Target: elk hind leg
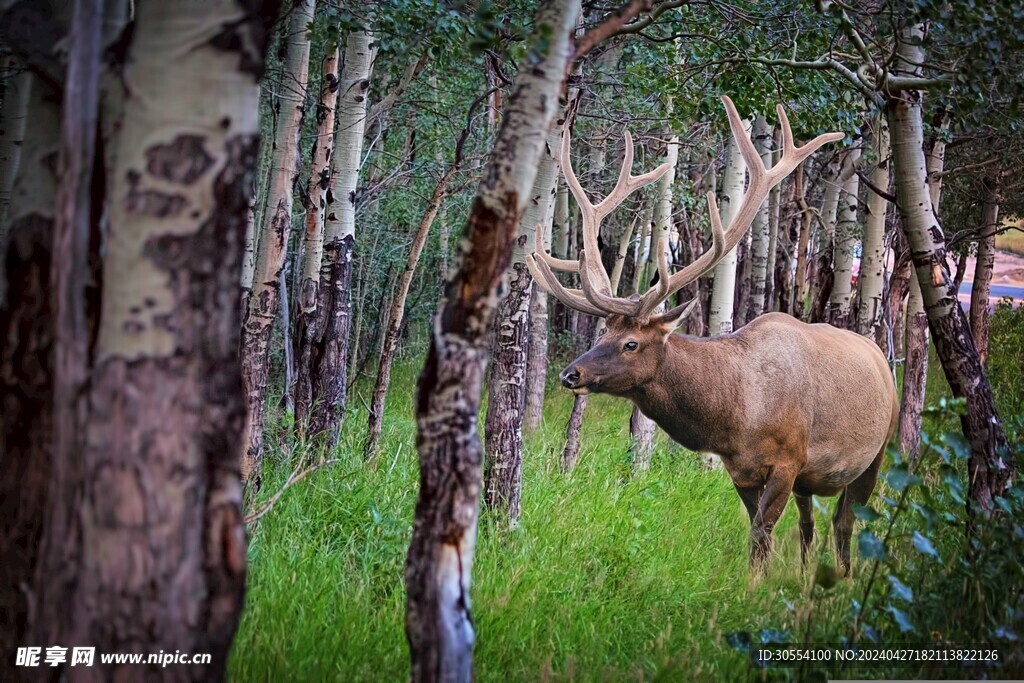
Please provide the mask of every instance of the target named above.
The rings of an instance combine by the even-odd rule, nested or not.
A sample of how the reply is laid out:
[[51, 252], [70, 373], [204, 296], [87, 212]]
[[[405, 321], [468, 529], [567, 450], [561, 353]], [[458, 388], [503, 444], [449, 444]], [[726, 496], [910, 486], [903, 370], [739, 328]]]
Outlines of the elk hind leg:
[[799, 526], [801, 542], [801, 562], [804, 567], [807, 562], [808, 556], [814, 537], [814, 524], [812, 499], [811, 495], [801, 495], [794, 492], [794, 496], [799, 513]]
[[854, 522], [853, 505], [858, 504], [862, 505], [867, 502], [875, 487], [878, 473], [885, 451], [884, 446], [872, 463], [859, 477], [849, 484], [840, 497], [833, 521], [838, 556], [844, 575], [849, 575], [851, 566], [850, 546]]

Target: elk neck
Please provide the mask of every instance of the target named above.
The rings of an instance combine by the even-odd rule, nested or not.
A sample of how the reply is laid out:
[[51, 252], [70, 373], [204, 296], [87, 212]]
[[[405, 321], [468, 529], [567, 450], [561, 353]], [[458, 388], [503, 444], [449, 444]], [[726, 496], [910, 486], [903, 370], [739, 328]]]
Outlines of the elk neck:
[[747, 345], [739, 336], [733, 335], [711, 338], [700, 338], [673, 333], [666, 342], [666, 351], [658, 371], [653, 379], [635, 388], [625, 396], [675, 440], [690, 450], [699, 451], [709, 450], [721, 454], [727, 453], [734, 438], [738, 415], [742, 416], [744, 408], [744, 373]]

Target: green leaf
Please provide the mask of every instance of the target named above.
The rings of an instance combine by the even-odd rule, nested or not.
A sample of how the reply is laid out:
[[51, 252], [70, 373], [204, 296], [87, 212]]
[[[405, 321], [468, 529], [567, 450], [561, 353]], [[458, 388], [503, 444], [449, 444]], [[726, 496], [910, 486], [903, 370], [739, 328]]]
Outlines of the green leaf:
[[908, 602], [913, 602], [913, 593], [912, 589], [900, 581], [899, 578], [893, 575], [889, 575], [888, 579], [891, 585], [891, 593], [899, 598]]
[[915, 629], [908, 615], [903, 611], [891, 605], [889, 605], [886, 609], [891, 615], [902, 633], [913, 632]]
[[912, 542], [915, 548], [918, 552], [938, 558], [939, 556], [932, 542], [918, 531], [914, 531], [912, 539]]
[[872, 531], [865, 529], [860, 532], [858, 536], [858, 545], [861, 557], [871, 560], [884, 561], [888, 556], [886, 548], [884, 544]]
[[919, 477], [910, 473], [905, 465], [896, 465], [886, 473], [885, 478], [890, 487], [897, 491], [902, 491], [910, 486], [920, 484], [923, 480]]
[[866, 522], [872, 522], [882, 518], [882, 516], [870, 506], [854, 503], [852, 509], [854, 516], [859, 520]]

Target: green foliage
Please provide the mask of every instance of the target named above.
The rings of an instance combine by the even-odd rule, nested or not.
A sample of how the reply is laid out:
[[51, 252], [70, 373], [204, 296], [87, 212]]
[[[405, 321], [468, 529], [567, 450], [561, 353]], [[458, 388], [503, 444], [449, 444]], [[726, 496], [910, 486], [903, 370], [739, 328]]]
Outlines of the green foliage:
[[1024, 414], [1024, 384], [1021, 380], [1024, 363], [1024, 307], [1014, 307], [1010, 301], [1004, 300], [997, 305], [990, 321], [989, 355], [986, 362], [989, 379], [996, 397], [999, 410], [1005, 416]]

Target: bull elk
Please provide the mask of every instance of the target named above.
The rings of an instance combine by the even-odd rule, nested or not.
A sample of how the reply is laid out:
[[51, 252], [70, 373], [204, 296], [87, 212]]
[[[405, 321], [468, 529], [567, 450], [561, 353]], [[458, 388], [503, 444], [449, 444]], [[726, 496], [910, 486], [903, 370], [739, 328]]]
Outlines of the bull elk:
[[[783, 153], [779, 162], [767, 170], [747, 135], [731, 99], [723, 97], [731, 128], [750, 173], [750, 183], [733, 220], [723, 229], [713, 191], [707, 194], [713, 242], [710, 249], [676, 273], [670, 274], [661, 234], [656, 243], [658, 280], [644, 295], [616, 297], [600, 259], [598, 232], [602, 220], [632, 192], [660, 178], [668, 169], [667, 164], [641, 176], [632, 176], [633, 145], [628, 131], [625, 135], [625, 156], [616, 186], [602, 202], [591, 203], [572, 170], [569, 132], [562, 137], [561, 160], [566, 180], [582, 212], [583, 245], [577, 261], [558, 259], [538, 250], [526, 262], [539, 285], [572, 309], [606, 319], [606, 332], [594, 346], [560, 373], [562, 384], [576, 393], [604, 393], [628, 399], [675, 440], [690, 450], [718, 453], [750, 517], [750, 565], [764, 570], [771, 552], [771, 534], [792, 493], [798, 506], [802, 558], [805, 562], [814, 534], [812, 496], [841, 496], [833, 519], [839, 561], [849, 574], [854, 503], [864, 504], [872, 493], [887, 443], [897, 424], [898, 403], [893, 380], [881, 351], [867, 338], [823, 324], [808, 324], [782, 313], [764, 314], [734, 333], [712, 338], [697, 338], [674, 333], [695, 301], [658, 314], [659, 306], [674, 293], [706, 273], [741, 240], [768, 192], [820, 146], [843, 137], [837, 133], [824, 134], [797, 148], [784, 110], [777, 106], [782, 132]], [[564, 288], [552, 271], [578, 273], [580, 290]]]

